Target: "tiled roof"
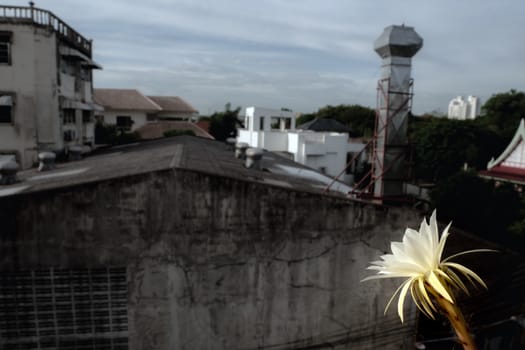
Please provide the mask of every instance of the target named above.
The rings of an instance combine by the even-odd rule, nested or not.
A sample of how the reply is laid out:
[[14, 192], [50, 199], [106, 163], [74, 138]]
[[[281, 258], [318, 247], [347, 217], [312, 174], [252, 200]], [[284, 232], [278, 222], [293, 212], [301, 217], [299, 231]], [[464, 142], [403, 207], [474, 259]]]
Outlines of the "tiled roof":
[[207, 132], [209, 132], [210, 122], [211, 121], [205, 120], [200, 120], [196, 122], [196, 125]]
[[479, 171], [478, 174], [483, 177], [486, 178], [514, 183], [519, 184], [525, 184], [525, 169], [509, 167], [505, 166], [496, 166], [488, 170]]
[[97, 103], [103, 106], [107, 110], [131, 110], [136, 111], [157, 112], [163, 110], [160, 106], [149, 98], [144, 95], [139, 91], [134, 89], [94, 89], [94, 98]]
[[[512, 157], [514, 152], [521, 152], [524, 150], [521, 148], [519, 149], [517, 148], [525, 142], [525, 122], [522, 118], [513, 138], [507, 147], [500, 155], [497, 159], [492, 159], [488, 164], [487, 168], [490, 170], [495, 167], [502, 165], [506, 160], [510, 160]], [[515, 155], [520, 158], [519, 154]]]
[[317, 131], [352, 133], [351, 129], [343, 124], [334, 119], [326, 118], [316, 118], [308, 122], [302, 124], [296, 127], [298, 129]]
[[487, 164], [487, 170], [483, 170], [478, 172], [481, 177], [518, 184], [525, 185], [525, 172], [523, 156], [525, 149], [525, 122], [522, 118], [513, 138], [504, 151], [495, 160], [494, 158]]
[[186, 101], [181, 98], [177, 96], [147, 96], [152, 100], [161, 107], [163, 112], [189, 113], [198, 113], [198, 111]]
[[143, 139], [152, 139], [161, 138], [164, 136], [164, 132], [175, 130], [179, 131], [190, 130], [194, 132], [195, 136], [203, 137], [210, 139], [215, 139], [210, 134], [200, 127], [194, 123], [183, 121], [176, 121], [160, 120], [158, 121], [149, 122], [136, 130]]

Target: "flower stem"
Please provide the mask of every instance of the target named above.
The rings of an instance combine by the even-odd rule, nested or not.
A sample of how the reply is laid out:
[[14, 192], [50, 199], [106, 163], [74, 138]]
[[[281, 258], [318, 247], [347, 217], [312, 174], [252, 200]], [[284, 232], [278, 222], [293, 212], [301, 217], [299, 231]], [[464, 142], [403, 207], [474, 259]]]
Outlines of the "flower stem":
[[437, 303], [441, 308], [442, 312], [446, 315], [455, 331], [459, 341], [463, 346], [464, 350], [476, 350], [477, 347], [471, 334], [468, 329], [467, 324], [461, 311], [456, 305], [444, 298], [438, 293], [429, 285], [427, 285], [429, 291], [434, 297]]

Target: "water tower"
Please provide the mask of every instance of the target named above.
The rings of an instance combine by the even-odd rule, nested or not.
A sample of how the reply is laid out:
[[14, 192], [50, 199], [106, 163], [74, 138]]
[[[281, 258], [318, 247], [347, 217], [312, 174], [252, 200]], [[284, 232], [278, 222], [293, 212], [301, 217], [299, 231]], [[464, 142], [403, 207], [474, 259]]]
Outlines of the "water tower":
[[382, 57], [382, 66], [381, 77], [378, 84], [377, 106], [372, 169], [372, 182], [374, 186], [374, 197], [381, 199], [395, 198], [404, 195], [404, 183], [409, 176], [407, 157], [409, 153], [409, 147], [407, 137], [408, 115], [411, 109], [413, 81], [411, 77], [411, 60], [423, 45], [423, 40], [416, 32], [413, 27], [393, 25], [386, 28], [374, 44], [374, 49]]

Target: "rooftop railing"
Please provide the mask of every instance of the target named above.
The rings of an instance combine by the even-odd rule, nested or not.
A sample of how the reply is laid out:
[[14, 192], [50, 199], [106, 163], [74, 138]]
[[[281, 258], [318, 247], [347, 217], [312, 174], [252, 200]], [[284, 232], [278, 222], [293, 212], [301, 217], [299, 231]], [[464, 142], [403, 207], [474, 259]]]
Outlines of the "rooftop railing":
[[48, 28], [53, 31], [63, 40], [90, 57], [92, 45], [91, 40], [89, 40], [84, 37], [51, 12], [46, 10], [40, 9], [33, 6], [27, 7], [0, 5], [0, 23], [11, 23], [32, 24], [34, 25]]

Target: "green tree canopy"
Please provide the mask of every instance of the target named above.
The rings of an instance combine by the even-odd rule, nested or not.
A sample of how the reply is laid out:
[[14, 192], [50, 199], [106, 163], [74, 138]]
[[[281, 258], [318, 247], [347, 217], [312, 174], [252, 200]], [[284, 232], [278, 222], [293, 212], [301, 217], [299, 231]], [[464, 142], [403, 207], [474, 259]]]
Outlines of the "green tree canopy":
[[315, 118], [327, 118], [334, 119], [349, 127], [354, 132], [355, 136], [372, 136], [375, 125], [375, 111], [370, 108], [358, 105], [342, 105], [334, 106], [328, 105], [318, 110], [317, 112], [309, 114], [305, 114], [298, 118], [295, 125], [299, 125], [309, 121]]
[[496, 187], [493, 182], [482, 179], [474, 172], [467, 172], [461, 171], [439, 182], [435, 189], [431, 193], [432, 206], [438, 209], [440, 218], [445, 221], [454, 221], [455, 226], [494, 241], [507, 244], [515, 244], [518, 240], [524, 238], [515, 234], [518, 226], [522, 223], [520, 210], [522, 206], [519, 193], [514, 190], [510, 184], [504, 184]]
[[225, 141], [228, 137], [236, 137], [237, 127], [242, 125], [238, 119], [238, 115], [242, 107], [238, 107], [232, 111], [231, 107], [231, 103], [226, 103], [224, 112], [217, 112], [213, 113], [210, 117], [210, 121], [209, 132], [216, 140]]
[[414, 145], [415, 170], [417, 178], [435, 182], [446, 178], [454, 174], [462, 168], [465, 163], [477, 169], [485, 169], [488, 161], [493, 157], [498, 156], [505, 144], [501, 136], [485, 125], [469, 120], [456, 120], [444, 118], [428, 118], [422, 119], [415, 117], [412, 123], [410, 137]]
[[482, 108], [483, 116], [479, 118], [479, 122], [482, 123], [491, 128], [505, 138], [505, 139], [510, 140], [514, 134], [521, 118], [525, 118], [525, 93], [513, 89], [508, 92], [495, 94], [485, 102]]

